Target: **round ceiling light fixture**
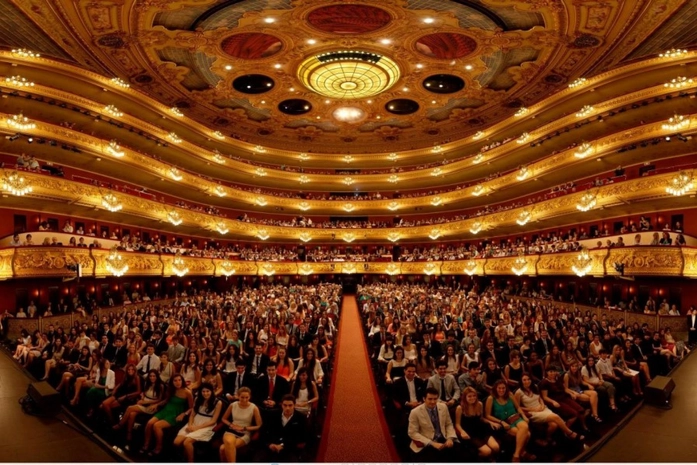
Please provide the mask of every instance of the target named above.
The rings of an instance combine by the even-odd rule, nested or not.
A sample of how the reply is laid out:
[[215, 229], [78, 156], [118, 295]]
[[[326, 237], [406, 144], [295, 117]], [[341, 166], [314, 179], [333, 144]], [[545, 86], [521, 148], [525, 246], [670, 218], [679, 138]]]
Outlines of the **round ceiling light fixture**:
[[267, 76], [259, 74], [250, 74], [237, 77], [232, 84], [233, 88], [239, 92], [247, 94], [260, 94], [271, 90], [275, 84], [273, 79]]
[[360, 99], [374, 96], [392, 87], [400, 77], [400, 70], [394, 61], [382, 55], [363, 51], [344, 50], [313, 56], [305, 60], [298, 69], [298, 77], [307, 88], [324, 96], [336, 99]]
[[290, 115], [299, 115], [307, 113], [312, 110], [312, 106], [309, 101], [301, 99], [289, 99], [281, 102], [278, 106], [279, 110], [284, 113]]
[[438, 74], [427, 77], [423, 82], [423, 85], [425, 89], [431, 92], [441, 94], [445, 94], [457, 92], [461, 90], [465, 87], [465, 81], [461, 78], [457, 76], [448, 74]]
[[385, 109], [389, 112], [393, 114], [400, 115], [407, 115], [415, 112], [419, 110], [419, 105], [416, 101], [408, 99], [396, 99], [391, 101], [390, 101], [385, 105]]
[[365, 119], [366, 113], [362, 109], [355, 107], [339, 107], [332, 112], [333, 116], [336, 120], [348, 123], [356, 123]]

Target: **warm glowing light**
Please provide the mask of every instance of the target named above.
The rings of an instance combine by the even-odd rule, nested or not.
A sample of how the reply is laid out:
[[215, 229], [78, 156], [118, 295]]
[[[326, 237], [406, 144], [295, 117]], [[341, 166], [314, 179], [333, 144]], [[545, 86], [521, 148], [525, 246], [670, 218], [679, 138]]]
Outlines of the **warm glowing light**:
[[217, 130], [213, 132], [212, 131], [212, 135], [216, 138], [220, 140], [224, 140], [225, 139], [225, 135], [221, 132]]
[[131, 86], [122, 79], [118, 77], [115, 77], [110, 80], [110, 81], [112, 84], [123, 88], [128, 88]]
[[475, 186], [472, 192], [472, 195], [477, 196], [477, 197], [482, 195], [484, 193], [485, 189], [483, 185], [479, 184], [480, 185]]
[[511, 268], [512, 272], [518, 276], [523, 275], [527, 271], [528, 267], [528, 263], [526, 259], [522, 253], [516, 258], [514, 263]]
[[263, 229], [259, 229], [261, 230], [258, 230], [256, 236], [260, 239], [265, 241], [266, 240], [270, 238], [270, 236], [267, 231], [268, 230]]
[[524, 107], [520, 107], [515, 113], [514, 116], [519, 117], [526, 115], [529, 111], [528, 108]]
[[306, 184], [310, 182], [310, 178], [304, 175], [301, 175], [298, 179], [299, 182], [303, 184]]
[[306, 211], [312, 208], [308, 202], [301, 202], [297, 207], [303, 211]]
[[663, 87], [670, 88], [674, 88], [678, 89], [689, 86], [693, 85], [694, 82], [692, 78], [689, 78], [682, 76], [675, 78], [670, 81], [665, 83]]
[[400, 208], [400, 206], [397, 202], [393, 201], [388, 204], [387, 207], [390, 211], [395, 211]]
[[312, 236], [308, 233], [306, 232], [304, 232], [299, 235], [299, 238], [301, 241], [306, 243], [312, 240]]
[[436, 168], [431, 171], [431, 176], [435, 177], [443, 175], [443, 170], [440, 168]]
[[264, 19], [264, 21], [265, 23], [270, 24], [274, 23], [276, 21], [275, 18], [271, 17], [268, 17]]
[[435, 228], [431, 230], [428, 237], [433, 240], [435, 240], [439, 238], [442, 234], [442, 232], [440, 229], [436, 228]]
[[218, 185], [214, 188], [214, 192], [217, 196], [221, 197], [225, 197], [227, 194], [227, 193], [223, 186], [219, 185]]
[[393, 183], [393, 184], [398, 182], [399, 181], [399, 177], [396, 175], [392, 175], [388, 177], [388, 182]]
[[183, 221], [183, 220], [180, 214], [176, 211], [169, 211], [167, 214], [167, 220], [172, 224], [176, 226], [180, 225]]
[[255, 203], [259, 206], [265, 206], [269, 203], [268, 202], [264, 197], [258, 197], [255, 199]]
[[38, 58], [41, 56], [40, 54], [23, 48], [18, 48], [20, 49], [13, 49], [11, 53], [22, 58], [29, 58], [33, 59]]
[[178, 144], [182, 142], [182, 139], [178, 137], [178, 135], [174, 132], [170, 132], [166, 137], [172, 142], [176, 144]]
[[169, 176], [174, 180], [177, 181], [181, 181], [183, 178], [180, 171], [175, 167], [171, 167], [168, 172]]
[[222, 221], [215, 223], [215, 228], [220, 234], [224, 235], [228, 233], [230, 231], [229, 230], [226, 225], [223, 221]]
[[355, 210], [356, 206], [351, 203], [348, 203], [343, 205], [343, 210], [347, 212], [351, 212]]
[[424, 18], [423, 17], [423, 22], [427, 24], [431, 24], [435, 22], [434, 18], [428, 17]]
[[113, 105], [108, 105], [103, 108], [103, 112], [109, 114], [110, 116], [117, 117], [121, 117], [123, 116], [123, 112], [119, 111], [117, 107]]
[[391, 153], [386, 157], [391, 161], [396, 161], [399, 157], [397, 153]]
[[530, 134], [528, 132], [524, 132], [517, 140], [518, 145], [519, 144], [523, 144], [527, 142], [530, 138]]
[[116, 140], [111, 140], [105, 148], [105, 151], [109, 154], [115, 157], [120, 158], [124, 156], [125, 154]]
[[343, 157], [343, 161], [349, 164], [353, 162], [354, 161], [354, 157], [349, 155], [347, 155]]
[[522, 166], [519, 171], [516, 177], [517, 180], [522, 181], [526, 179], [529, 175], [529, 170], [526, 166]]
[[659, 57], [668, 59], [679, 58], [687, 54], [688, 52], [687, 50], [683, 49], [671, 49], [667, 51], [660, 54], [659, 53]]
[[672, 132], [675, 132], [686, 129], [690, 126], [691, 122], [690, 118], [685, 116], [676, 114], [672, 117], [665, 123], [662, 125], [662, 129]]
[[677, 196], [681, 196], [685, 194], [694, 188], [693, 178], [692, 174], [684, 171], [682, 171], [670, 179], [669, 184], [666, 188], [666, 192], [672, 195]]
[[299, 160], [304, 161], [306, 161], [310, 159], [310, 156], [306, 153], [300, 153], [298, 156]]
[[476, 273], [477, 265], [476, 261], [472, 259], [471, 259], [467, 261], [465, 265], [464, 272], [470, 276], [474, 275]]
[[355, 183], [355, 181], [353, 178], [349, 177], [345, 177], [342, 181], [344, 185], [349, 185], [349, 186]]
[[314, 270], [310, 264], [304, 263], [298, 267], [299, 273], [302, 275], [308, 275], [313, 274]]
[[433, 198], [430, 203], [434, 206], [438, 206], [441, 205], [443, 201], [441, 197], [437, 196]]
[[179, 117], [183, 117], [184, 115], [178, 107], [175, 106], [170, 108], [170, 112], [176, 116]]
[[478, 153], [473, 159], [473, 163], [476, 164], [478, 164], [482, 162], [484, 159], [485, 158], [483, 154], [482, 153]]
[[269, 263], [265, 263], [265, 264], [261, 266], [261, 271], [263, 275], [268, 276], [272, 276], [275, 274], [275, 270], [273, 266]]
[[442, 152], [443, 149], [442, 146], [438, 145], [435, 145], [431, 150], [432, 153], [438, 153]]
[[335, 109], [332, 113], [333, 117], [339, 121], [350, 123], [357, 122], [365, 118], [366, 114], [362, 109], [355, 107], [342, 107]]
[[226, 163], [226, 159], [219, 153], [215, 153], [213, 156], [213, 160], [217, 163], [221, 164], [225, 164]]
[[472, 139], [474, 140], [478, 140], [484, 137], [487, 134], [483, 131], [479, 131], [473, 135]]
[[392, 232], [387, 235], [387, 239], [392, 242], [396, 242], [400, 239], [400, 235], [397, 233]]
[[353, 242], [356, 238], [356, 235], [353, 233], [347, 233], [342, 236], [342, 240], [343, 240], [348, 243], [349, 243]]
[[266, 151], [266, 149], [262, 146], [260, 145], [256, 145], [253, 150], [258, 153], [265, 153]]
[[523, 210], [518, 216], [516, 220], [517, 225], [523, 226], [527, 224], [532, 218], [532, 213], [527, 210]]
[[25, 178], [17, 172], [12, 172], [4, 176], [3, 183], [3, 189], [12, 195], [17, 196], [23, 196], [32, 192], [33, 188]]
[[180, 252], [177, 252], [173, 260], [172, 265], [172, 270], [178, 277], [182, 277], [186, 275], [189, 271], [189, 269], [186, 265], [186, 263], [182, 257]]
[[129, 266], [126, 260], [122, 257], [117, 248], [117, 246], [115, 246], [110, 249], [110, 253], [105, 259], [105, 267], [113, 276], [120, 277], [124, 275], [129, 269]]
[[17, 76], [5, 77], [5, 85], [22, 88], [25, 87], [31, 87], [35, 86], [35, 83], [21, 76]]
[[111, 193], [108, 193], [104, 195], [103, 194], [101, 202], [103, 207], [107, 210], [111, 212], [117, 212], [122, 210], [123, 206], [115, 195]]
[[594, 111], [594, 107], [590, 105], [584, 105], [579, 112], [577, 112], [575, 116], [579, 118], [583, 118], [588, 116]]
[[389, 263], [385, 269], [385, 272], [389, 275], [393, 276], [394, 275], [400, 274], [400, 267], [398, 264], [394, 263]]
[[437, 266], [433, 263], [428, 263], [424, 268], [423, 272], [427, 275], [432, 275], [438, 272], [438, 270]]
[[587, 249], [583, 248], [577, 256], [572, 263], [572, 270], [577, 276], [582, 277], [591, 271], [592, 265], [592, 259]]
[[259, 177], [264, 177], [268, 174], [266, 170], [262, 168], [256, 168], [254, 172], [255, 175]]
[[594, 148], [592, 144], [588, 142], [583, 142], [577, 149], [574, 153], [575, 158], [584, 158], [589, 155], [594, 151]]
[[220, 264], [221, 270], [221, 274], [227, 277], [231, 276], [236, 273], [236, 271], [234, 265], [231, 261], [227, 260], [225, 260]]
[[476, 235], [477, 234], [483, 229], [483, 225], [481, 221], [475, 221], [470, 228], [470, 231], [471, 233]]
[[357, 272], [356, 265], [351, 263], [347, 263], [342, 265], [342, 273], [347, 274], [353, 274]]
[[7, 118], [6, 122], [9, 126], [13, 128], [21, 131], [25, 131], [32, 130], [36, 128], [36, 124], [32, 122], [29, 118], [25, 117], [22, 113], [20, 113]]
[[587, 79], [582, 77], [581, 77], [579, 78], [578, 78], [568, 85], [569, 88], [577, 88], [583, 86], [587, 81]]
[[590, 192], [585, 192], [581, 197], [575, 207], [580, 211], [585, 212], [590, 210], [596, 206], [597, 202], [597, 195]]

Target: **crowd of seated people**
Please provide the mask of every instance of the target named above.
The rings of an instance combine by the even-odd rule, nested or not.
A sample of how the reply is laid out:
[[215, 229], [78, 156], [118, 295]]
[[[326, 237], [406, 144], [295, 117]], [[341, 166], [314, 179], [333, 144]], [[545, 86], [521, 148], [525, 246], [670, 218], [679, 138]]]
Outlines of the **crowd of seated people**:
[[491, 287], [484, 290], [389, 283], [376, 283], [360, 287], [359, 296], [369, 347], [372, 351], [377, 381], [385, 390], [389, 402], [394, 408], [397, 442], [409, 441], [410, 459], [418, 461], [464, 461], [462, 453], [471, 453], [471, 457], [494, 458], [501, 449], [507, 448], [513, 461], [536, 459], [531, 449], [536, 446], [548, 459], [566, 451], [554, 444], [580, 444], [595, 435], [596, 426], [614, 418], [630, 403], [643, 396], [643, 388], [655, 375], [664, 375], [689, 350], [671, 338], [669, 329], [654, 331], [646, 325], [626, 326], [622, 320], [569, 309], [549, 300], [523, 300]]
[[250, 442], [258, 443], [246, 457], [262, 461], [298, 461], [311, 432], [320, 428], [317, 411], [327, 385], [333, 343], [339, 312], [341, 286], [333, 284], [319, 284], [312, 286], [262, 285], [259, 289], [241, 288], [222, 293], [204, 292], [188, 297], [179, 297], [171, 304], [150, 304], [138, 310], [92, 316], [88, 322], [64, 328], [51, 326], [47, 332], [29, 335], [24, 331], [15, 348], [14, 358], [43, 379], [51, 382], [75, 411], [83, 414], [109, 438], [123, 437], [126, 450], [154, 457], [172, 449], [172, 445], [182, 448], [188, 461], [195, 461], [195, 443], [210, 443], [209, 453], [225, 462], [236, 462], [239, 448], [249, 449]]

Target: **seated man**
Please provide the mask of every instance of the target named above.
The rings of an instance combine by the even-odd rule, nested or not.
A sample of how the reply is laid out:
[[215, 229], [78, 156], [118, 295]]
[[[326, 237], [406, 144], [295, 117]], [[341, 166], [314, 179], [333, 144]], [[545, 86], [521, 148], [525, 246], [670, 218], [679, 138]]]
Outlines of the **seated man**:
[[461, 393], [467, 387], [472, 387], [477, 391], [478, 397], [482, 401], [486, 399], [490, 394], [484, 385], [483, 381], [483, 377], [480, 371], [480, 367], [478, 363], [473, 361], [468, 364], [468, 372], [461, 375], [458, 379], [458, 383]]
[[458, 461], [454, 449], [457, 438], [456, 432], [446, 405], [439, 401], [439, 392], [434, 388], [428, 387], [425, 394], [424, 403], [413, 409], [409, 416], [408, 436], [411, 440], [410, 448], [415, 454], [415, 461], [422, 462]]
[[259, 407], [263, 418], [267, 418], [267, 414], [274, 414], [280, 411], [280, 405], [282, 400], [285, 395], [290, 393], [290, 386], [288, 381], [282, 376], [277, 376], [277, 363], [271, 359], [266, 366], [266, 374], [258, 378], [255, 383], [256, 386], [253, 392], [254, 403]]
[[224, 390], [226, 399], [230, 402], [238, 401], [238, 390], [243, 387], [251, 388], [255, 386], [255, 377], [246, 371], [246, 363], [241, 357], [235, 362], [236, 372], [230, 374], [224, 378]]
[[440, 402], [445, 403], [448, 408], [454, 408], [459, 400], [460, 396], [460, 389], [453, 375], [446, 373], [447, 366], [447, 362], [444, 358], [438, 361], [436, 366], [437, 374], [428, 379], [428, 387], [435, 389], [438, 393], [438, 398]]
[[417, 406], [421, 405], [426, 386], [426, 381], [416, 376], [416, 367], [414, 363], [410, 362], [405, 367], [405, 375], [393, 383], [393, 393], [394, 399], [407, 413]]
[[271, 415], [264, 423], [262, 429], [262, 438], [265, 446], [255, 461], [266, 462], [298, 462], [306, 441], [307, 424], [305, 415], [295, 411], [295, 397], [291, 394], [285, 394], [281, 402], [281, 412]]

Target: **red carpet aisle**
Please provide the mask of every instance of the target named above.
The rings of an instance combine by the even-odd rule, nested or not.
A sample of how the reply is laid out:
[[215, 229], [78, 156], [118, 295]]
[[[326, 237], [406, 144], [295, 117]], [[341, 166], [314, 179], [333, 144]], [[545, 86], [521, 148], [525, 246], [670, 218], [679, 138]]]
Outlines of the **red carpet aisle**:
[[341, 322], [336, 350], [336, 358], [328, 403], [327, 418], [318, 456], [319, 462], [397, 462], [398, 458], [392, 439], [388, 431], [373, 379], [367, 350], [364, 340], [359, 312], [354, 295], [344, 295], [343, 300]]

